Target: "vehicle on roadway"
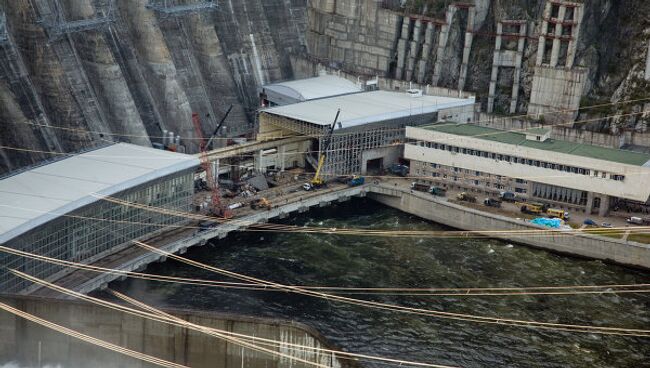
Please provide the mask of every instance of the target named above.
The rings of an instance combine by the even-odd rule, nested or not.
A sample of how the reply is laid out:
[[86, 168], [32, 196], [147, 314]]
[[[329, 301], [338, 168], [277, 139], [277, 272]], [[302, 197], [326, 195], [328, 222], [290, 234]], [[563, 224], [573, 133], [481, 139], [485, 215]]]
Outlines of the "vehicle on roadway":
[[262, 197], [251, 202], [250, 207], [255, 210], [264, 208], [265, 209], [270, 210], [272, 206], [269, 200], [263, 197]]
[[416, 182], [412, 182], [411, 187], [412, 190], [414, 190], [422, 192], [430, 192], [431, 188], [432, 188], [430, 185]]
[[347, 182], [348, 186], [352, 187], [357, 186], [363, 185], [365, 182], [365, 178], [362, 176], [355, 175]]
[[484, 205], [490, 207], [501, 208], [502, 202], [502, 201], [496, 199], [490, 198], [486, 198], [483, 202]]
[[552, 218], [558, 218], [566, 221], [570, 219], [570, 213], [561, 209], [559, 209], [551, 208], [546, 211], [547, 217]]
[[539, 215], [545, 213], [548, 208], [546, 204], [534, 202], [515, 202], [515, 205], [520, 208], [520, 210], [522, 213]]
[[457, 194], [457, 199], [461, 201], [463, 201], [471, 203], [476, 203], [477, 201], [476, 197], [465, 192], [464, 192]]
[[389, 168], [389, 172], [393, 174], [393, 175], [397, 175], [402, 177], [406, 177], [408, 174], [409, 170], [409, 166], [401, 164], [394, 164]]
[[447, 190], [443, 188], [436, 186], [432, 186], [430, 189], [430, 193], [433, 195], [438, 196], [442, 196], [442, 197], [446, 196], [446, 194]]
[[516, 198], [516, 194], [512, 192], [504, 191], [506, 192], [500, 192], [500, 198], [502, 201], [509, 202], [515, 202], [517, 197]]

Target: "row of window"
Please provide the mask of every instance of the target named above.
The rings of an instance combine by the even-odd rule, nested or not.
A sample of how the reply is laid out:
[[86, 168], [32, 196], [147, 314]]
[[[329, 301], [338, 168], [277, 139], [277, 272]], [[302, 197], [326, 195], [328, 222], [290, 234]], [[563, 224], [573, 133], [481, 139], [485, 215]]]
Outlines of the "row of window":
[[[186, 221], [181, 217], [118, 204], [107, 201], [99, 201], [74, 212], [65, 217], [60, 217], [9, 242], [9, 246], [29, 252], [69, 261], [83, 261], [133, 239], [140, 238], [161, 229], [161, 225], [171, 225]], [[174, 177], [162, 179], [117, 196], [125, 201], [156, 206], [185, 212], [189, 210], [193, 191], [193, 172]], [[20, 257], [0, 254], [0, 264], [10, 268], [16, 268], [40, 278], [46, 278], [63, 269], [58, 266]], [[27, 282], [0, 270], [0, 291], [18, 291], [28, 286]]]
[[532, 166], [578, 174], [603, 178], [608, 178], [612, 180], [621, 181], [625, 181], [625, 176], [601, 171], [561, 164], [547, 162], [520, 157], [477, 150], [432, 142], [418, 141], [412, 140], [406, 143], [408, 143], [423, 147], [448, 151], [454, 153], [466, 154], [474, 156], [525, 165]]

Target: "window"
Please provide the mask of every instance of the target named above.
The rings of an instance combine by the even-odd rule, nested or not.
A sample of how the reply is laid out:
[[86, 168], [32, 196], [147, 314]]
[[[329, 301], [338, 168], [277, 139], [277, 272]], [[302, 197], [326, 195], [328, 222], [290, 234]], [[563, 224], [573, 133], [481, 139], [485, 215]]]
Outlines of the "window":
[[475, 174], [477, 176], [481, 176], [481, 172], [480, 171], [476, 171]]
[[478, 186], [479, 185], [479, 181], [478, 180], [474, 180], [474, 185]]
[[623, 181], [625, 180], [625, 176], [621, 175], [612, 175], [612, 179], [618, 181]]
[[515, 188], [515, 192], [517, 193], [521, 193], [523, 194], [527, 193], [527, 189], [523, 188]]

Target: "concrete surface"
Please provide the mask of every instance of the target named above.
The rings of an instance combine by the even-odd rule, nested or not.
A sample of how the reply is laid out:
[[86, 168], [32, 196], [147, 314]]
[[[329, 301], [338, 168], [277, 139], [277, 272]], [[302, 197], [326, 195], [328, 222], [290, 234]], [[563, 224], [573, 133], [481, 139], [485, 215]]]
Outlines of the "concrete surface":
[[[211, 367], [237, 368], [241, 367], [260, 368], [301, 368], [309, 365], [261, 352], [256, 352], [202, 333], [148, 320], [87, 303], [75, 301], [64, 301], [25, 297], [8, 297], [0, 295], [0, 301], [23, 311], [94, 337], [131, 349], [194, 368]], [[38, 365], [39, 347], [43, 365], [61, 365], [67, 368], [87, 367], [120, 368], [124, 367], [141, 368], [154, 366], [80, 341], [24, 320], [2, 310], [0, 314], [0, 332], [2, 339], [0, 346], [0, 364], [14, 362], [33, 367]], [[332, 368], [351, 367], [348, 362], [340, 360], [330, 353], [294, 350], [286, 344], [297, 344], [315, 348], [331, 348], [313, 328], [293, 322], [184, 310], [165, 310], [174, 315], [190, 322], [231, 332], [280, 341], [279, 347], [265, 347], [275, 351], [322, 364]]]

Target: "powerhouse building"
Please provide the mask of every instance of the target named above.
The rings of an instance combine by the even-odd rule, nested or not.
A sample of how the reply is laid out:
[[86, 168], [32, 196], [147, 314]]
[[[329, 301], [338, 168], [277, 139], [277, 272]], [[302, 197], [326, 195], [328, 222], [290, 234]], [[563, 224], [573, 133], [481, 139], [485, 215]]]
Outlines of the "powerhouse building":
[[411, 175], [419, 177], [421, 181], [449, 188], [496, 196], [503, 191], [515, 192], [520, 198], [551, 203], [559, 207], [590, 214], [596, 212], [602, 216], [606, 215], [614, 202], [622, 200], [646, 203], [650, 196], [650, 155], [634, 152], [551, 139], [549, 130], [539, 128], [520, 132], [499, 130], [471, 124], [460, 124], [452, 123], [407, 128], [404, 158], [410, 160]]
[[365, 174], [369, 171], [380, 170], [399, 160], [402, 154], [405, 126], [416, 126], [449, 120], [473, 122], [475, 112], [475, 98], [454, 98], [424, 95], [419, 91], [411, 90], [407, 92], [373, 91], [320, 99], [261, 110], [259, 114], [259, 126], [258, 139], [263, 140], [296, 135], [312, 137], [312, 144], [306, 159], [314, 167], [323, 149], [324, 141], [339, 109], [340, 115], [334, 131], [323, 171], [325, 175]]
[[[131, 240], [147, 237], [171, 225], [179, 225], [187, 222], [186, 218], [115, 203], [102, 198], [113, 198], [141, 205], [159, 207], [186, 212], [190, 210], [193, 193], [194, 173], [200, 161], [192, 156], [127, 144], [120, 143], [89, 151], [24, 171], [0, 180], [0, 244], [15, 249], [68, 261], [88, 263], [132, 245]], [[7, 268], [0, 269], [0, 292], [21, 293], [31, 284], [10, 274], [5, 270], [13, 268], [42, 279], [53, 279], [64, 274], [68, 269], [51, 264], [0, 252], [0, 264]]]
[[318, 99], [345, 95], [362, 92], [363, 90], [360, 86], [342, 77], [334, 75], [323, 74], [316, 77], [303, 79], [283, 82], [263, 86], [260, 93], [260, 102], [262, 107], [269, 107], [280, 106]]

